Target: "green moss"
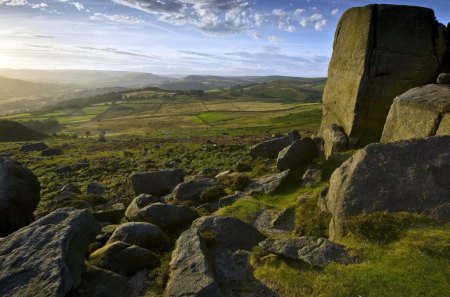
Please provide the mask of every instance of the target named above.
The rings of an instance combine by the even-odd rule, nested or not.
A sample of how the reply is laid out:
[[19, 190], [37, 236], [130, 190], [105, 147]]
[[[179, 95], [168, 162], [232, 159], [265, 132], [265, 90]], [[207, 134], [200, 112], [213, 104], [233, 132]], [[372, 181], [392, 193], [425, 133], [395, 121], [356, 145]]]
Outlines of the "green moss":
[[258, 216], [261, 212], [268, 208], [267, 205], [255, 199], [243, 199], [239, 200], [230, 206], [228, 206], [219, 210], [218, 213], [219, 216], [237, 218], [243, 221], [251, 224]]

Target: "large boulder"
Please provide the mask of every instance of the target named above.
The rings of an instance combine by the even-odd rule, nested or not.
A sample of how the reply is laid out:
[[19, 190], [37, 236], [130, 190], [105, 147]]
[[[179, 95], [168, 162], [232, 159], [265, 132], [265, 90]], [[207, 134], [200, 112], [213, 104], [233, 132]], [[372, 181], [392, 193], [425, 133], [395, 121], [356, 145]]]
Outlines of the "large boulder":
[[52, 213], [0, 240], [0, 296], [64, 296], [71, 290], [80, 284], [82, 271], [85, 264], [85, 256], [89, 244], [93, 241], [100, 230], [100, 226], [87, 210], [77, 210], [66, 208]]
[[388, 115], [381, 139], [382, 142], [389, 142], [414, 138], [423, 138], [436, 135], [439, 130], [439, 135], [450, 135], [450, 126], [447, 119], [450, 115], [450, 85], [435, 85], [431, 84], [423, 87], [414, 88], [395, 98]]
[[38, 179], [31, 171], [20, 164], [5, 157], [0, 157], [0, 237], [6, 236], [22, 227], [30, 223], [34, 220], [34, 212], [40, 200], [40, 185]]
[[447, 48], [447, 39], [445, 26], [437, 22], [433, 10], [419, 7], [392, 5], [368, 5], [370, 6], [352, 8], [344, 13], [337, 27], [333, 48], [333, 53], [328, 72], [328, 78], [323, 97], [323, 115], [320, 134], [324, 137], [326, 147], [329, 140], [325, 131], [335, 124], [341, 127], [347, 136], [351, 147], [361, 147], [380, 140], [386, 118], [394, 98], [410, 89], [435, 81], [443, 64]]
[[441, 220], [450, 221], [450, 136], [429, 138], [389, 143], [372, 144], [359, 151], [345, 162], [331, 176], [329, 190], [327, 196], [327, 207], [332, 215], [329, 231], [331, 239], [339, 239], [346, 233], [345, 226], [346, 217], [367, 213], [382, 211], [396, 212], [405, 211], [433, 216]]
[[161, 196], [170, 192], [180, 183], [183, 182], [184, 173], [182, 169], [173, 169], [175, 170], [158, 171], [154, 171], [142, 173], [138, 173], [134, 174], [130, 177], [130, 183], [135, 195], [144, 194], [149, 194], [157, 196]]
[[283, 171], [289, 169], [293, 169], [307, 164], [311, 162], [318, 157], [318, 150], [315, 142], [310, 138], [308, 137], [301, 140], [297, 140], [287, 147], [282, 150], [278, 155], [277, 162], [277, 166], [278, 170]]
[[279, 137], [264, 141], [253, 146], [250, 150], [250, 154], [254, 159], [259, 157], [264, 158], [276, 158], [281, 150], [291, 144], [296, 140], [300, 139], [301, 137], [298, 131], [290, 131], [287, 136]]
[[180, 228], [190, 223], [199, 216], [198, 215], [197, 212], [186, 206], [167, 205], [162, 203], [157, 203], [146, 206], [138, 212], [138, 220], [156, 225], [161, 228], [165, 230], [170, 229], [175, 229]]
[[324, 238], [316, 238], [303, 236], [296, 238], [291, 238], [287, 237], [283, 238], [269, 238], [259, 244], [261, 247], [268, 252], [284, 257], [288, 258], [301, 260], [313, 266], [322, 268], [331, 263], [348, 264], [353, 263], [357, 260], [349, 256], [344, 246]]
[[194, 297], [219, 297], [223, 295], [214, 277], [214, 271], [209, 263], [207, 255], [207, 249], [203, 240], [199, 235], [197, 229], [193, 228], [182, 233], [176, 244], [176, 247], [172, 255], [171, 266], [171, 272], [169, 281], [166, 290], [166, 296], [171, 297], [183, 297], [187, 296]]
[[116, 228], [107, 243], [107, 244], [112, 243], [117, 241], [121, 241], [132, 245], [136, 245], [151, 250], [155, 249], [158, 250], [162, 250], [166, 248], [169, 244], [169, 239], [165, 233], [157, 226], [149, 223], [141, 222], [132, 222], [123, 224]]
[[200, 201], [200, 197], [204, 191], [208, 189], [221, 184], [221, 183], [214, 179], [210, 179], [206, 178], [206, 179], [193, 180], [186, 182], [177, 185], [170, 197], [171, 202], [175, 203], [184, 204], [198, 204]]

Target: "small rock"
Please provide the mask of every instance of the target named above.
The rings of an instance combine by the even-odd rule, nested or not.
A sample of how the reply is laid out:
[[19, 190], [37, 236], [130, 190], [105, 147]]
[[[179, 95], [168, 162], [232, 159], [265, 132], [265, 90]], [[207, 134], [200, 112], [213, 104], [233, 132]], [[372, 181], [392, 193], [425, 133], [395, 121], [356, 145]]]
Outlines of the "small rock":
[[319, 169], [307, 169], [302, 178], [302, 181], [301, 186], [304, 187], [313, 187], [320, 183], [322, 176], [322, 171]]
[[79, 188], [74, 184], [72, 183], [68, 183], [62, 187], [60, 191], [61, 193], [66, 192], [77, 194], [81, 194], [81, 192]]
[[173, 169], [175, 170], [158, 171], [154, 171], [142, 173], [138, 173], [134, 174], [130, 177], [130, 182], [135, 195], [144, 194], [149, 194], [157, 196], [161, 196], [170, 192], [179, 184], [183, 182], [184, 173], [182, 169]]
[[439, 74], [439, 75], [437, 79], [437, 83], [440, 84], [450, 84], [450, 73], [443, 73]]
[[287, 170], [277, 174], [264, 176], [257, 180], [250, 183], [244, 190], [244, 192], [250, 195], [255, 194], [271, 194], [275, 192], [289, 179], [291, 171]]
[[72, 167], [68, 165], [63, 165], [56, 167], [54, 170], [55, 173], [60, 174], [68, 173], [72, 171]]
[[35, 142], [37, 143], [27, 144], [23, 145], [21, 149], [21, 151], [26, 152], [38, 151], [42, 151], [48, 149], [48, 147], [45, 143], [41, 142]]
[[101, 248], [91, 254], [88, 261], [92, 265], [115, 272], [116, 273], [127, 276], [131, 276], [142, 269], [151, 269], [158, 266], [159, 262], [155, 255], [149, 250], [134, 245], [130, 245], [124, 242], [116, 241]]
[[277, 168], [281, 171], [296, 168], [309, 163], [313, 161], [318, 155], [318, 151], [315, 142], [310, 138], [305, 138], [301, 140], [297, 140], [289, 146], [283, 149], [278, 155], [277, 164]]
[[103, 185], [99, 183], [97, 183], [93, 182], [95, 183], [90, 183], [87, 187], [87, 194], [96, 195], [101, 195], [105, 193], [106, 189], [107, 188]]
[[42, 150], [41, 153], [42, 156], [55, 156], [60, 155], [62, 154], [62, 150], [57, 148], [50, 148], [48, 149]]
[[125, 215], [125, 210], [126, 210], [123, 204], [122, 203], [118, 203], [107, 207], [104, 209], [98, 209], [91, 214], [100, 222], [118, 223]]
[[235, 194], [223, 197], [219, 200], [218, 208], [222, 208], [233, 204], [237, 201], [244, 198], [250, 198], [242, 192], [237, 191]]
[[337, 152], [346, 151], [349, 147], [349, 142], [348, 138], [343, 129], [343, 128], [335, 124], [333, 124], [323, 131], [323, 137], [328, 140], [324, 144], [324, 153], [327, 158]]
[[138, 219], [138, 214], [141, 209], [150, 204], [155, 203], [161, 202], [159, 198], [155, 196], [147, 194], [140, 194], [140, 195], [133, 199], [133, 201], [131, 202], [126, 210], [125, 215], [130, 221], [137, 221]]
[[91, 265], [87, 265], [86, 270], [83, 272], [82, 279], [80, 286], [76, 290], [79, 295], [85, 297], [91, 296], [92, 297], [100, 297], [102, 296], [115, 297], [130, 296], [127, 293], [127, 283], [128, 279], [122, 275], [114, 273], [111, 271], [96, 267]]
[[151, 250], [163, 250], [167, 248], [169, 244], [169, 239], [165, 233], [157, 226], [149, 223], [139, 222], [132, 222], [123, 224], [116, 228], [107, 243], [110, 244], [117, 241], [121, 241], [129, 244], [134, 245]]
[[198, 216], [197, 212], [186, 206], [182, 206], [168, 205], [160, 203], [156, 203], [147, 206], [140, 210], [138, 214], [139, 221], [142, 221], [154, 224], [165, 230], [176, 228], [181, 228], [186, 225], [192, 222]]
[[201, 179], [199, 180], [194, 180], [182, 183], [177, 186], [174, 190], [172, 194], [172, 201], [177, 203], [181, 203], [194, 204], [198, 203], [203, 192], [209, 188], [216, 186], [221, 184], [217, 180], [211, 179]]
[[230, 170], [226, 170], [226, 171], [221, 172], [217, 174], [214, 178], [217, 179], [219, 179], [228, 175], [232, 173], [234, 171]]

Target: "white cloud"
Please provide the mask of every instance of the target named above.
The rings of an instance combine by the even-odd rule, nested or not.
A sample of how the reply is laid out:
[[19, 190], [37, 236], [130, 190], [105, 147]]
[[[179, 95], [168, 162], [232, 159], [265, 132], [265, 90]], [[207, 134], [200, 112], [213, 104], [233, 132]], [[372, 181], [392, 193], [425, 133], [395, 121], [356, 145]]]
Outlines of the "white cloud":
[[263, 36], [262, 34], [254, 30], [249, 30], [248, 33], [252, 38], [256, 40], [260, 40]]
[[103, 21], [103, 20], [121, 23], [132, 24], [141, 24], [145, 23], [145, 21], [141, 19], [130, 16], [122, 15], [116, 15], [118, 14], [112, 15], [101, 13], [94, 13], [90, 18], [91, 20], [98, 21]]
[[299, 15], [305, 12], [305, 9], [299, 9], [301, 8], [297, 9], [296, 9], [294, 13], [297, 15]]
[[339, 11], [339, 9], [335, 8], [337, 9], [332, 10], [331, 13], [332, 15], [336, 15]]
[[29, 6], [34, 9], [47, 7], [48, 5], [45, 3], [31, 3], [26, 0], [0, 0], [0, 5], [5, 4], [8, 6]]
[[79, 11], [81, 12], [81, 11], [85, 10], [85, 9], [84, 5], [78, 2], [74, 2], [70, 3], [72, 5]]
[[302, 27], [305, 27], [309, 25], [309, 24], [313, 24], [315, 29], [315, 30], [320, 31], [327, 24], [327, 20], [323, 18], [323, 15], [315, 13], [315, 14], [310, 15], [309, 17], [305, 17], [300, 20], [299, 23]]
[[322, 29], [325, 25], [326, 27], [327, 22], [328, 21], [324, 19], [322, 20], [321, 20], [317, 22], [316, 22], [314, 26], [317, 31], [323, 30]]
[[279, 45], [281, 43], [281, 39], [279, 37], [273, 36], [268, 36], [268, 38], [266, 39], [268, 39], [270, 43], [277, 45]]

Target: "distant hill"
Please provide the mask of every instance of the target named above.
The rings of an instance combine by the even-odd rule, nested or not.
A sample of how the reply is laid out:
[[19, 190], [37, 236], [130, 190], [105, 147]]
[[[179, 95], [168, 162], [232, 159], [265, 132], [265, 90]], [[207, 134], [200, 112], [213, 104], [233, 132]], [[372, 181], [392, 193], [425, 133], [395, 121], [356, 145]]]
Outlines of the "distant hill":
[[160, 76], [149, 73], [114, 71], [84, 70], [44, 70], [18, 69], [0, 69], [0, 74], [1, 76], [35, 82], [59, 84], [73, 84], [89, 88], [123, 87], [130, 88], [136, 88], [154, 86], [172, 80], [171, 78]]
[[25, 141], [40, 140], [46, 137], [46, 135], [33, 130], [19, 123], [13, 121], [5, 120], [0, 120], [0, 142], [6, 142]]

